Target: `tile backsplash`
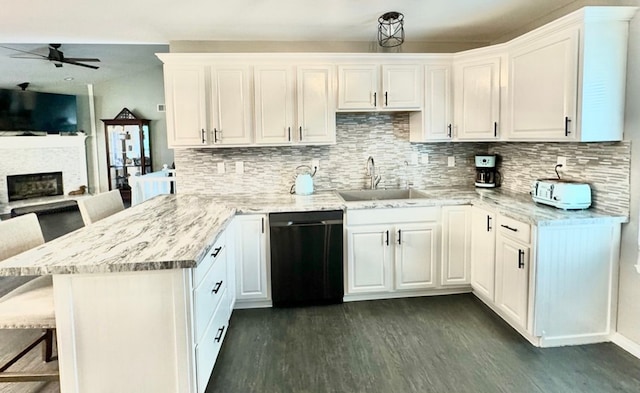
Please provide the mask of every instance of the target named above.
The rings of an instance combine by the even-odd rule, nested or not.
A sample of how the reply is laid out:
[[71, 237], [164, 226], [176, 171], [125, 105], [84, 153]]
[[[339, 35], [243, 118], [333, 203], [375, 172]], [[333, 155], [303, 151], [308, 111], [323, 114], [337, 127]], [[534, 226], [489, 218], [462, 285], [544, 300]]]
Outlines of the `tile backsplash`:
[[567, 158], [567, 166], [559, 171], [561, 178], [590, 183], [592, 190], [592, 206], [613, 213], [629, 214], [630, 194], [630, 156], [631, 142], [623, 142], [589, 143], [515, 143], [509, 142], [493, 143], [488, 145], [489, 154], [497, 154], [502, 158], [498, 168], [502, 176], [502, 187], [515, 192], [528, 192], [533, 181], [539, 178], [556, 178], [554, 169], [559, 156]]
[[[425, 143], [415, 144], [409, 143], [409, 113], [337, 113], [337, 144], [328, 146], [305, 146], [204, 149], [175, 149], [175, 165], [179, 172], [178, 189], [182, 192], [191, 192], [207, 194], [245, 193], [269, 193], [288, 192], [294, 182], [297, 165], [311, 165], [312, 160], [320, 160], [320, 167], [314, 179], [315, 190], [368, 188], [369, 178], [364, 174], [368, 156], [375, 158], [376, 172], [383, 177], [378, 187], [395, 188], [410, 182], [417, 188], [440, 186], [473, 186], [475, 175], [474, 156], [478, 154], [499, 154], [501, 158], [500, 170], [503, 188], [518, 193], [528, 193], [532, 181], [538, 178], [553, 177], [557, 156], [567, 157], [567, 167], [561, 176], [590, 183], [593, 190], [593, 206], [615, 213], [629, 214], [629, 200], [630, 142], [604, 143]], [[236, 174], [237, 162], [243, 162], [244, 174]], [[217, 173], [217, 163], [225, 163], [225, 173]], [[448, 167], [448, 157], [455, 157], [455, 166]]]
[[[310, 165], [313, 159], [320, 160], [320, 168], [314, 178], [314, 185], [317, 190], [336, 189], [360, 189], [369, 186], [369, 178], [364, 174], [368, 156], [375, 158], [376, 174], [383, 176], [378, 188], [393, 188], [404, 185], [406, 181], [412, 182], [416, 188], [439, 186], [472, 186], [475, 178], [474, 155], [486, 152], [486, 143], [449, 143], [409, 144], [409, 113], [337, 113], [337, 144], [328, 146], [275, 147], [175, 150], [175, 164], [180, 174], [178, 188], [182, 192], [214, 193], [237, 192], [288, 192], [295, 179], [296, 167], [300, 165]], [[240, 161], [244, 163], [244, 174], [235, 174], [235, 164]], [[225, 174], [220, 174], [216, 171], [219, 162], [225, 162]], [[449, 156], [455, 157], [455, 166], [447, 167]]]

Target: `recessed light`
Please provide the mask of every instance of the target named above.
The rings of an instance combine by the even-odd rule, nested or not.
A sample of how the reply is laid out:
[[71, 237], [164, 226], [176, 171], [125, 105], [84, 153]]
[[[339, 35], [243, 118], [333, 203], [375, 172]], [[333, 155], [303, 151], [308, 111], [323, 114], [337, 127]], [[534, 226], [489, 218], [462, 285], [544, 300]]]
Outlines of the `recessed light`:
[[67, 81], [72, 81], [75, 79], [72, 77], [65, 77], [64, 80]]

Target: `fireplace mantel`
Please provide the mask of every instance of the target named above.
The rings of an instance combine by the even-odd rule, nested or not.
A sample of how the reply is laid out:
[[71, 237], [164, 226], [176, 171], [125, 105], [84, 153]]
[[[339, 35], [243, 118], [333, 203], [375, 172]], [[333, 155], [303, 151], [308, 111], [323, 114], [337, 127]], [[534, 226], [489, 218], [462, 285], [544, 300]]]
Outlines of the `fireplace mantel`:
[[57, 135], [33, 136], [0, 136], [0, 150], [3, 149], [29, 148], [33, 149], [42, 148], [53, 148], [85, 145], [86, 136], [83, 132], [76, 135], [63, 136]]
[[[8, 208], [7, 176], [33, 173], [62, 172], [64, 193], [67, 194], [83, 185], [88, 186], [87, 173], [87, 163], [85, 142], [86, 136], [83, 132], [76, 135], [16, 136], [0, 136], [0, 213]], [[29, 200], [24, 200], [21, 204], [27, 204]], [[37, 203], [45, 203], [40, 199]]]

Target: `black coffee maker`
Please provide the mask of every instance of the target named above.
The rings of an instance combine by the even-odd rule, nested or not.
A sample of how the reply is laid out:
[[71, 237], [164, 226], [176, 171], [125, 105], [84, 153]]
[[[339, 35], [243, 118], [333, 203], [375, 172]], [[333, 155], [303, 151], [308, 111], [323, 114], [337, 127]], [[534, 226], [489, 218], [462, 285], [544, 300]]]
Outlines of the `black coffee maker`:
[[496, 155], [480, 155], [475, 157], [476, 174], [475, 185], [476, 187], [489, 188], [494, 188], [499, 186], [500, 176], [496, 169], [497, 157]]

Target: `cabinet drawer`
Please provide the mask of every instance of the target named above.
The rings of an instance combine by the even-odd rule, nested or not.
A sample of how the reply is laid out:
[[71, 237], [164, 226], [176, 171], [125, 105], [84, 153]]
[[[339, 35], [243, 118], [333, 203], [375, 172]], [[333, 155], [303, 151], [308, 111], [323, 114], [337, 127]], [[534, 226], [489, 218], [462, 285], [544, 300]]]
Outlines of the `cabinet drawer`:
[[227, 291], [222, 292], [222, 298], [215, 312], [213, 317], [208, 325], [204, 335], [195, 347], [196, 363], [196, 371], [197, 391], [200, 393], [204, 392], [212, 371], [223, 341], [227, 332], [229, 317], [228, 309], [229, 295]]
[[225, 292], [228, 285], [227, 276], [226, 250], [223, 248], [217, 257], [208, 273], [194, 291], [194, 310], [195, 332], [196, 341], [202, 336], [208, 323], [221, 300], [222, 297]]
[[498, 228], [501, 234], [513, 239], [529, 244], [531, 235], [531, 228], [529, 224], [518, 221], [511, 218], [500, 215], [498, 218]]
[[221, 257], [223, 253], [222, 251], [226, 246], [226, 232], [222, 232], [214, 244], [200, 262], [193, 272], [193, 279], [194, 287], [197, 287], [201, 282], [215, 262]]
[[406, 222], [423, 222], [440, 221], [441, 207], [398, 207], [400, 208], [376, 209], [369, 209], [347, 210], [346, 219], [346, 225], [350, 226], [354, 225], [383, 224], [387, 223], [396, 224]]

